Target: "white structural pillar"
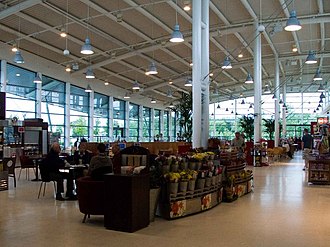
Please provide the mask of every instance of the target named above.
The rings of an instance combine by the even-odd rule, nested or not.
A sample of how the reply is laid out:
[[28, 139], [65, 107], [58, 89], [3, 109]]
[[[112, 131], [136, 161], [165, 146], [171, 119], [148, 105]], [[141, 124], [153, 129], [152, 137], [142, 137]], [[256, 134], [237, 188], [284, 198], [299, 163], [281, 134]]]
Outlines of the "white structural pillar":
[[93, 123], [94, 117], [94, 91], [93, 91], [89, 93], [89, 117], [88, 115], [89, 123], [89, 129], [88, 133], [89, 137], [89, 141], [92, 142], [94, 141], [94, 121]]
[[209, 1], [201, 1], [202, 7], [201, 11], [202, 13], [201, 20], [202, 18], [201, 42], [201, 87], [202, 85], [201, 98], [202, 111], [201, 120], [202, 131], [201, 140], [201, 145], [204, 149], [208, 149], [209, 127]]
[[277, 100], [275, 100], [275, 120], [275, 132], [274, 139], [275, 147], [278, 147], [279, 145], [279, 133], [280, 129], [279, 118], [280, 107], [279, 102], [280, 98], [280, 94], [279, 71], [279, 61], [277, 53], [275, 56], [275, 96]]
[[143, 111], [143, 106], [141, 105], [139, 105], [139, 123], [138, 127], [139, 125], [138, 134], [138, 142], [142, 142], [144, 141], [143, 132], [143, 117], [144, 119]]
[[[282, 126], [283, 124], [282, 129], [282, 138], [286, 138], [286, 108], [282, 108]], [[283, 89], [283, 102], [285, 103], [286, 107], [288, 107], [286, 101], [286, 78], [284, 78]]]
[[65, 135], [64, 133], [65, 138], [64, 143], [65, 149], [70, 147], [71, 146], [70, 141], [70, 129], [71, 131], [70, 124], [71, 124], [70, 119], [70, 90], [71, 84], [68, 82], [66, 82], [65, 85], [66, 89], [65, 87], [65, 125], [64, 129]]
[[0, 77], [1, 81], [1, 92], [6, 92], [7, 78], [7, 61], [5, 60], [1, 60], [1, 73]]
[[256, 35], [254, 46], [254, 144], [260, 142], [261, 134], [261, 106], [262, 84], [261, 55], [261, 35], [259, 31], [260, 29], [259, 23], [256, 20], [254, 24], [255, 30], [255, 37]]
[[126, 100], [125, 107], [125, 118], [124, 122], [125, 120], [124, 128], [125, 128], [124, 132], [124, 136], [125, 140], [127, 140], [129, 136], [129, 108], [130, 110], [129, 105], [131, 104], [127, 101]]
[[[37, 83], [36, 86], [36, 118], [41, 118], [41, 109], [42, 93], [42, 83]], [[39, 75], [41, 79], [41, 81], [43, 76], [40, 72]], [[49, 123], [51, 128], [51, 124], [53, 123]]]
[[192, 76], [193, 86], [192, 90], [193, 104], [192, 111], [193, 109], [192, 140], [192, 148], [207, 147], [207, 143], [209, 126], [209, 109], [208, 111], [209, 99], [208, 86], [209, 80], [208, 76], [209, 72], [209, 33], [209, 1], [192, 0], [193, 8], [192, 14], [193, 18], [192, 29], [192, 57], [193, 63]]

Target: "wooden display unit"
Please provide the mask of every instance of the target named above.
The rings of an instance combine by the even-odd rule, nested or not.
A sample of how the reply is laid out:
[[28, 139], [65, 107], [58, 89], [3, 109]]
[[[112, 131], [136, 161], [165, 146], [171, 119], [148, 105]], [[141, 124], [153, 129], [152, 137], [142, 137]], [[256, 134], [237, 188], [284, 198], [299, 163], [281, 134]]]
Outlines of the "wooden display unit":
[[149, 225], [149, 195], [150, 197], [149, 188], [149, 174], [132, 175], [110, 174], [105, 174], [105, 205], [104, 226], [108, 229], [127, 232], [134, 232]]
[[315, 184], [330, 184], [330, 160], [319, 159], [317, 160], [309, 160], [308, 178], [308, 182]]

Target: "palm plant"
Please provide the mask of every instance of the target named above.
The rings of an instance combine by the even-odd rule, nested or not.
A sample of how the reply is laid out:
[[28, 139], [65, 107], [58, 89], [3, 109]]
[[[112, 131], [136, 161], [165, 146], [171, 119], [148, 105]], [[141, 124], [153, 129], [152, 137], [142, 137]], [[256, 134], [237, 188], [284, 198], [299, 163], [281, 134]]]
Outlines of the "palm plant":
[[275, 130], [275, 120], [273, 119], [263, 119], [265, 128], [265, 132], [269, 135], [269, 140], [273, 140], [273, 138]]
[[179, 123], [181, 128], [183, 128], [183, 132], [182, 135], [185, 139], [185, 140], [189, 142], [191, 141], [192, 131], [192, 93], [188, 94], [184, 93], [182, 93], [181, 98], [179, 102], [173, 110], [179, 113], [180, 115], [180, 119]]
[[247, 138], [247, 139], [251, 141], [254, 133], [254, 117], [252, 116], [246, 115], [248, 116], [243, 116], [239, 121], [239, 126], [241, 127], [245, 134]]

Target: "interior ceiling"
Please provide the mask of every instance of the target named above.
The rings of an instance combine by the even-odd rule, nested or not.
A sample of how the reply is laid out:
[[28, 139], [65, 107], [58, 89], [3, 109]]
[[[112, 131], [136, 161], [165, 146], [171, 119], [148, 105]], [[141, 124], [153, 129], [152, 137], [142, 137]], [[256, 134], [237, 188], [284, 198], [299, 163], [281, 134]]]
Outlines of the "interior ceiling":
[[[181, 92], [188, 92], [192, 89], [184, 86], [185, 81], [191, 74], [192, 50], [192, 11], [183, 11], [184, 4], [191, 1], [176, 0], [115, 0], [111, 1], [95, 0], [47, 0], [5, 0], [0, 2], [0, 41], [10, 45], [17, 43], [22, 52], [30, 52], [63, 66], [63, 72], [66, 65], [79, 64], [79, 69], [71, 73], [73, 77], [86, 72], [86, 68], [90, 64], [99, 80], [106, 81], [131, 93], [132, 84], [136, 79], [143, 89], [133, 94], [132, 99], [142, 96], [164, 102], [164, 106], [180, 97]], [[210, 70], [213, 74], [210, 83], [210, 101], [215, 102], [233, 98], [239, 98], [242, 92], [245, 96], [253, 96], [253, 84], [243, 84], [249, 71], [253, 76], [253, 55], [255, 35], [254, 20], [259, 19], [265, 27], [265, 32], [261, 33], [262, 51], [262, 66], [263, 88], [267, 84], [271, 86], [274, 92], [275, 55], [279, 55], [281, 83], [287, 82], [287, 92], [316, 92], [319, 85], [312, 80], [318, 66], [323, 76], [323, 84], [328, 81], [330, 73], [330, 0], [210, 0]], [[297, 16], [302, 25], [302, 30], [295, 32], [288, 32], [283, 30], [290, 11], [296, 9]], [[180, 28], [184, 35], [185, 41], [178, 44], [170, 43], [169, 39], [175, 22], [176, 14]], [[95, 53], [89, 56], [80, 54], [80, 50], [88, 34]], [[308, 65], [304, 63], [309, 50], [314, 50], [318, 59], [318, 65]], [[145, 72], [151, 61], [155, 61], [159, 74], [146, 77]], [[231, 57], [233, 68], [229, 70], [220, 69], [226, 55]], [[61, 28], [67, 29], [69, 35], [65, 39], [59, 36]], [[70, 56], [65, 56], [62, 51], [67, 48], [70, 52]], [[293, 44], [299, 49], [296, 53], [292, 52]], [[239, 53], [243, 54], [243, 58], [238, 58]], [[174, 84], [169, 84], [170, 79]]]

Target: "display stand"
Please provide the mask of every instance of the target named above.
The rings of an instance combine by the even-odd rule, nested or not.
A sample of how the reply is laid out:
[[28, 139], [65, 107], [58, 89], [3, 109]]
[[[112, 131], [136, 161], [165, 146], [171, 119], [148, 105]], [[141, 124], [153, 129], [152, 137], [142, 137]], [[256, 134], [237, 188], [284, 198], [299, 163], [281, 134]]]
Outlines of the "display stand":
[[267, 166], [269, 165], [268, 161], [267, 152], [267, 142], [263, 142], [260, 144], [261, 143], [257, 143], [255, 144], [251, 154], [253, 157], [254, 158], [254, 162], [253, 163], [255, 167]]
[[224, 179], [224, 202], [231, 202], [244, 195], [251, 192], [253, 188], [253, 176], [252, 171], [245, 171], [246, 165], [245, 159], [236, 157], [238, 155], [231, 151], [230, 155], [226, 156], [222, 155], [222, 160], [221, 158], [220, 163], [225, 165], [224, 174], [225, 174]]
[[309, 183], [318, 184], [330, 184], [330, 159], [326, 159], [322, 158], [322, 159], [309, 160], [308, 163], [308, 181]]
[[157, 214], [167, 219], [174, 219], [179, 218], [193, 214], [199, 213], [214, 207], [219, 204], [222, 200], [223, 188], [222, 189], [221, 177], [219, 174], [216, 178], [217, 180], [214, 184], [200, 189], [196, 189], [193, 191], [188, 191], [184, 193], [171, 194], [169, 190], [167, 185], [162, 186], [162, 197]]

